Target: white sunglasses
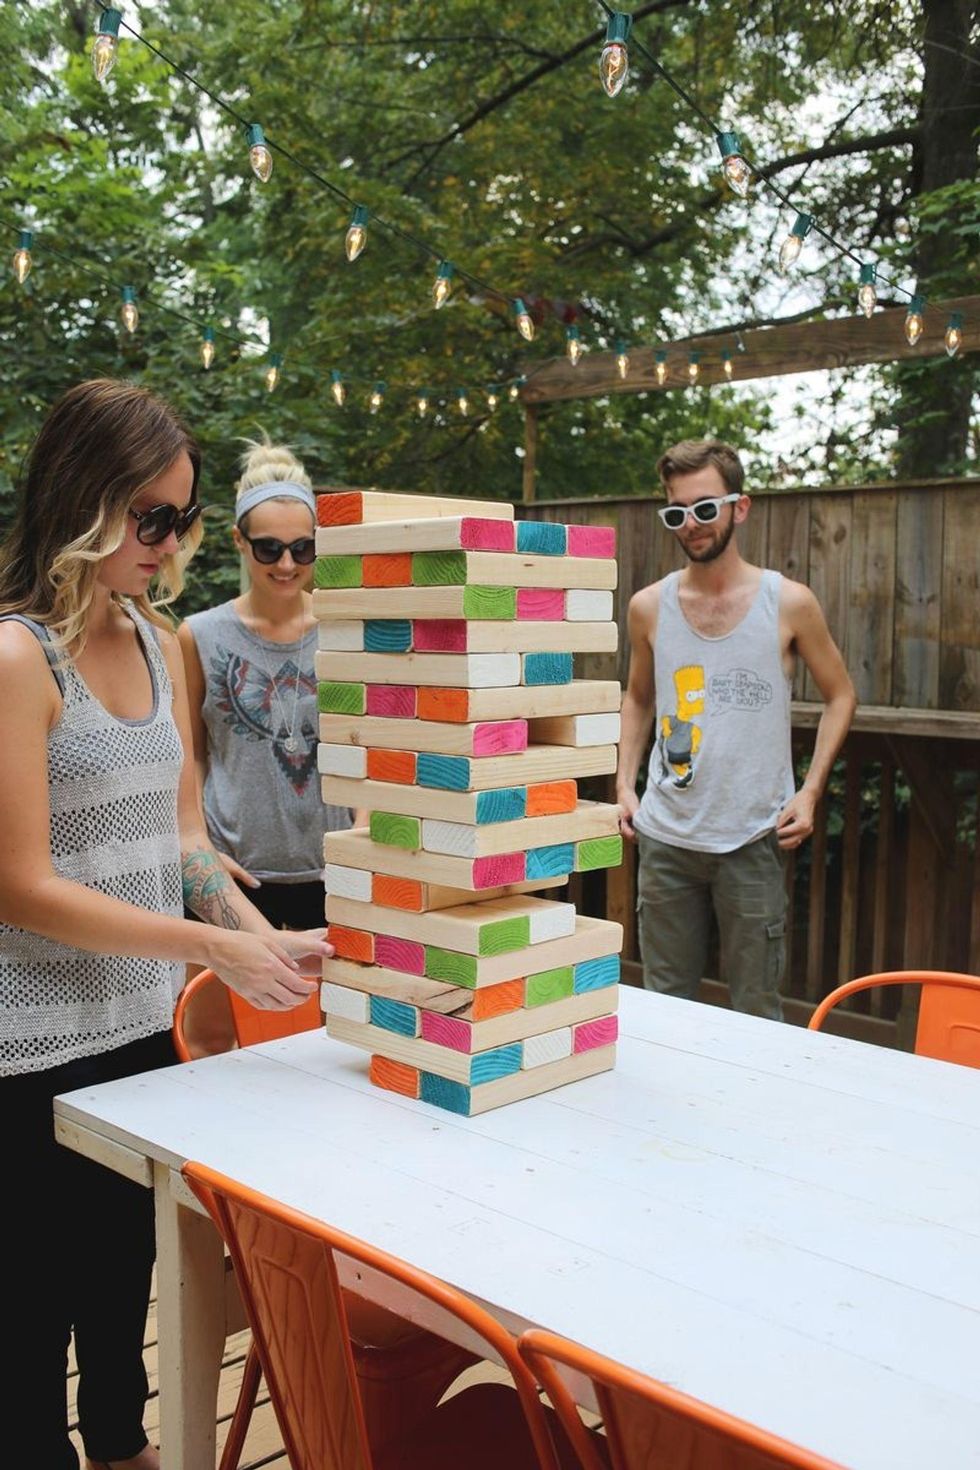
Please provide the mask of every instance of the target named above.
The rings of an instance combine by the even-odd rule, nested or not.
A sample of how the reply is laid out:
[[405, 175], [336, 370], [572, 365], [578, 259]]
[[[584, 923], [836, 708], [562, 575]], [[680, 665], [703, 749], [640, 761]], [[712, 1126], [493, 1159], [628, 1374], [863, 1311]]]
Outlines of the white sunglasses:
[[741, 497], [736, 492], [722, 497], [701, 499], [689, 506], [674, 504], [658, 508], [658, 514], [664, 525], [670, 530], [677, 531], [682, 529], [691, 515], [698, 524], [710, 524], [718, 518], [721, 506], [738, 501]]

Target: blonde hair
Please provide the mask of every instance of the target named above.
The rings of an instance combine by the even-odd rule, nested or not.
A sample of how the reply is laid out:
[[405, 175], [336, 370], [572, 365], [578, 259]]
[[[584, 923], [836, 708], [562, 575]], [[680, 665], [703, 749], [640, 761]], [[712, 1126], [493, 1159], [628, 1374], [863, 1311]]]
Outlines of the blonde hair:
[[[237, 503], [245, 492], [258, 486], [284, 481], [299, 485], [313, 492], [312, 480], [301, 462], [287, 445], [275, 445], [264, 432], [261, 440], [243, 440], [248, 447], [241, 459], [241, 474], [235, 486]], [[273, 502], [291, 497], [269, 497]], [[249, 519], [247, 513], [238, 524], [242, 525]]]
[[[147, 389], [107, 378], [86, 381], [67, 391], [52, 407], [29, 453], [14, 523], [0, 551], [0, 613], [20, 612], [49, 628], [55, 646], [81, 652], [101, 562], [119, 548], [125, 539], [129, 509], [144, 488], [170, 468], [182, 452], [187, 454], [193, 467], [192, 503], [196, 501], [202, 454], [195, 440], [168, 404]], [[203, 536], [200, 519], [188, 531], [178, 553], [163, 557], [158, 576], [159, 595], [151, 601], [147, 592], [129, 599], [154, 625], [168, 627], [171, 620], [158, 611], [176, 600], [183, 587], [183, 572]]]

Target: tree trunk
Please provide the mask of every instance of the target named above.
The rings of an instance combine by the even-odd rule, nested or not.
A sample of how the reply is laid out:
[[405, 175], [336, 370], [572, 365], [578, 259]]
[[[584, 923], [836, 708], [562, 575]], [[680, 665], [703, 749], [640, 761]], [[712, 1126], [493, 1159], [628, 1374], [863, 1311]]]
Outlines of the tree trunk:
[[[913, 196], [918, 197], [959, 181], [976, 179], [978, 172], [977, 131], [980, 126], [980, 44], [970, 41], [980, 19], [978, 0], [921, 0], [924, 19], [921, 131], [913, 153]], [[939, 358], [900, 366], [897, 374], [900, 393], [896, 419], [901, 428], [898, 453], [898, 473], [905, 480], [954, 472], [966, 454], [976, 371], [971, 361]], [[960, 246], [951, 230], [923, 232], [916, 243], [914, 259], [918, 291], [927, 298], [955, 292], [955, 281], [949, 278]], [[926, 317], [927, 331], [945, 331], [945, 323]]]

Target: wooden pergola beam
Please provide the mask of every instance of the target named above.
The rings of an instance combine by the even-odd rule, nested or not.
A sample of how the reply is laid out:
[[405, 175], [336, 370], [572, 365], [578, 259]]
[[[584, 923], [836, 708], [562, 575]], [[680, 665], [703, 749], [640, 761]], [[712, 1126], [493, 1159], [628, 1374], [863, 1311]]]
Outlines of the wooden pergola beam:
[[[527, 407], [549, 402], [689, 388], [687, 369], [691, 351], [701, 353], [698, 386], [759, 379], [808, 371], [939, 356], [945, 353], [944, 335], [949, 315], [955, 311], [963, 315], [962, 353], [980, 351], [980, 296], [972, 295], [928, 304], [925, 313], [925, 331], [915, 347], [908, 346], [904, 334], [905, 308], [878, 311], [869, 321], [862, 315], [741, 331], [745, 352], [735, 351], [735, 334], [709, 334], [666, 343], [668, 375], [663, 386], [656, 381], [654, 348], [629, 346], [630, 370], [625, 380], [619, 378], [614, 352], [585, 353], [575, 367], [563, 355], [538, 366], [524, 365], [529, 378], [520, 393]], [[732, 377], [724, 373], [722, 351], [731, 350]]]

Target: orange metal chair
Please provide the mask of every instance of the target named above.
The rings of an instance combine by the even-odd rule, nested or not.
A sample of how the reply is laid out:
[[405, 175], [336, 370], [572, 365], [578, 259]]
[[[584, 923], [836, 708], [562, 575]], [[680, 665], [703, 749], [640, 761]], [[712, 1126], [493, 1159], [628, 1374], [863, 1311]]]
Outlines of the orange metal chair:
[[[350, 1293], [345, 1300], [352, 1332], [354, 1359], [372, 1445], [383, 1450], [389, 1440], [410, 1431], [415, 1423], [428, 1415], [454, 1380], [478, 1359], [473, 1354]], [[272, 1040], [319, 1027], [322, 1023], [317, 994], [293, 1010], [285, 1012], [258, 1010], [228, 988], [212, 970], [204, 970], [187, 982], [178, 1000], [173, 1023], [174, 1046], [181, 1062], [196, 1059], [195, 1040], [205, 1036], [208, 1053]], [[262, 1369], [254, 1342], [247, 1353], [239, 1395], [220, 1462], [220, 1470], [237, 1470], [261, 1383]], [[199, 1025], [195, 1026], [196, 1013], [202, 1012]]]
[[[208, 1210], [229, 1247], [292, 1470], [476, 1470], [559, 1470], [545, 1411], [512, 1337], [493, 1317], [452, 1287], [392, 1256], [256, 1192], [200, 1164], [188, 1162], [182, 1170], [187, 1183]], [[511, 1373], [514, 1387], [487, 1382], [466, 1388], [431, 1410], [424, 1420], [378, 1450], [370, 1437], [348, 1318], [349, 1296], [339, 1287], [338, 1254], [406, 1290], [477, 1335]]]
[[980, 977], [953, 972], [923, 971], [885, 972], [855, 979], [837, 988], [819, 1004], [810, 1019], [807, 1029], [820, 1030], [829, 1012], [844, 999], [865, 989], [883, 985], [919, 984], [922, 988], [914, 1050], [915, 1054], [980, 1068]]
[[[544, 1331], [525, 1331], [518, 1344], [520, 1354], [549, 1398], [584, 1470], [728, 1470], [842, 1470], [838, 1465], [641, 1373], [635, 1372], [572, 1341]], [[591, 1380], [605, 1433], [601, 1436], [585, 1427], [562, 1369]]]

